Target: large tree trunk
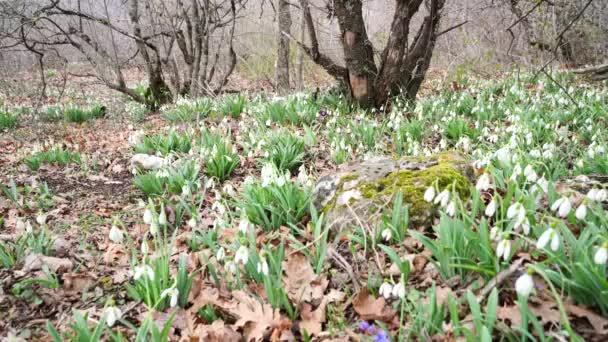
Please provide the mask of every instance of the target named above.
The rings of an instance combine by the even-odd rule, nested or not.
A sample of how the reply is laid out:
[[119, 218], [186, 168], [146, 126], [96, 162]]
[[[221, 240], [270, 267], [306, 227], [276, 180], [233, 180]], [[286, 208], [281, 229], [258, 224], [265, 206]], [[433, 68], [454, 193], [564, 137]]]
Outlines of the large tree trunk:
[[[349, 94], [356, 104], [362, 107], [380, 107], [387, 103], [391, 98], [400, 94], [413, 101], [429, 67], [436, 40], [442, 9], [446, 0], [430, 0], [426, 2], [426, 15], [413, 40], [409, 42], [410, 23], [415, 14], [421, 11], [423, 0], [397, 0], [396, 7], [387, 44], [380, 57], [380, 64], [376, 65], [373, 46], [366, 32], [361, 0], [334, 0], [333, 4], [341, 33], [341, 39], [345, 60], [345, 67], [340, 67], [328, 57], [320, 53], [316, 41], [316, 34], [311, 20], [306, 20], [312, 47], [305, 46], [301, 41], [299, 44], [315, 62], [326, 69], [328, 73], [348, 86]], [[310, 18], [307, 1], [300, 1], [305, 18]]]
[[277, 44], [277, 56], [275, 72], [276, 72], [276, 88], [279, 93], [284, 93], [288, 92], [290, 87], [289, 66], [290, 42], [289, 38], [292, 22], [288, 0], [278, 0], [277, 21], [278, 25]]

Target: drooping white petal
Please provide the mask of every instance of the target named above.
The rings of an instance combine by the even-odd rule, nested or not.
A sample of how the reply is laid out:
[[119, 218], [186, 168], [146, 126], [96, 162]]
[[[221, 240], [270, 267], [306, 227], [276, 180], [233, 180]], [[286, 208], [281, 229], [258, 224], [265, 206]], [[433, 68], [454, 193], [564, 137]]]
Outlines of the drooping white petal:
[[534, 289], [534, 283], [532, 278], [529, 274], [525, 273], [518, 278], [515, 284], [515, 288], [517, 293], [521, 296], [523, 297], [527, 297], [531, 294], [533, 289]]

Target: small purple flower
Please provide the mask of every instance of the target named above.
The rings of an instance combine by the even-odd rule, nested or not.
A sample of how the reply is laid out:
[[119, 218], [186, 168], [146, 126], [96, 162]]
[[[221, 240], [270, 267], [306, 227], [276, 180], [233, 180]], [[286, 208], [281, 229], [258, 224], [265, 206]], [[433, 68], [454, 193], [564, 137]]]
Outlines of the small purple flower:
[[320, 118], [323, 120], [327, 117], [328, 114], [327, 113], [325, 110], [321, 110], [320, 112], [319, 110], [319, 114], [318, 112]]
[[376, 328], [372, 325], [370, 325], [366, 331], [368, 334], [372, 335], [376, 333]]
[[379, 330], [377, 334], [374, 337], [374, 341], [377, 342], [390, 342], [390, 340], [387, 335], [383, 330]]
[[364, 321], [359, 324], [359, 329], [363, 332], [367, 331], [367, 330], [370, 326], [370, 324], [366, 321]]

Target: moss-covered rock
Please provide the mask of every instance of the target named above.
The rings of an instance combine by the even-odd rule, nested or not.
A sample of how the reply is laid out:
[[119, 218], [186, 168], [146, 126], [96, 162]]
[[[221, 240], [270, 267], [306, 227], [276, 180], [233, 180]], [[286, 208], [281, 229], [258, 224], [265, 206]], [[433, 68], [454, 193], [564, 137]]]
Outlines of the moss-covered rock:
[[474, 175], [473, 169], [465, 157], [457, 153], [449, 152], [429, 157], [411, 157], [400, 159], [395, 159], [384, 157], [379, 157], [351, 165], [329, 175], [324, 176], [317, 182], [313, 195], [313, 202], [317, 209], [325, 212], [329, 223], [336, 229], [341, 229], [351, 225], [358, 225], [364, 223], [374, 223], [379, 219], [384, 208], [392, 208], [392, 200], [399, 191], [403, 194], [403, 203], [409, 206], [410, 222], [415, 225], [425, 224], [434, 214], [434, 206], [423, 199], [424, 191], [436, 181], [440, 190], [445, 188], [454, 186], [455, 190], [463, 197], [468, 196], [469, 191]]

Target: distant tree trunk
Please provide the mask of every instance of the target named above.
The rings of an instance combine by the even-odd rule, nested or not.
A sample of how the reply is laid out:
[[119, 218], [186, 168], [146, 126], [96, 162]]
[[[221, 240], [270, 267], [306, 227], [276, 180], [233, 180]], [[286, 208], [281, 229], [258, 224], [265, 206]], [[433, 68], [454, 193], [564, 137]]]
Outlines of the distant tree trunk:
[[[298, 49], [297, 58], [296, 84], [298, 90], [303, 90], [304, 88], [303, 70], [304, 62], [304, 52], [302, 49]], [[305, 27], [306, 25], [306, 20], [304, 16], [302, 16], [301, 26], [300, 31], [300, 41], [305, 43], [306, 31]]]
[[278, 25], [277, 46], [276, 75], [276, 88], [279, 93], [286, 93], [290, 88], [289, 65], [290, 42], [289, 37], [292, 23], [289, 5], [290, 6], [287, 0], [278, 0], [277, 21]]
[[421, 25], [411, 42], [409, 36], [411, 19], [421, 10], [422, 0], [397, 0], [396, 7], [387, 44], [381, 54], [379, 66], [375, 62], [374, 49], [366, 31], [362, 8], [362, 0], [334, 0], [332, 4], [339, 25], [345, 62], [345, 67], [340, 66], [319, 51], [314, 25], [307, 1], [301, 1], [301, 6], [305, 17], [310, 40], [310, 47], [301, 42], [299, 44], [315, 63], [319, 64], [332, 76], [347, 85], [351, 97], [360, 107], [380, 107], [389, 101], [391, 97], [402, 94], [409, 100], [414, 101], [429, 66], [436, 40], [442, 9], [446, 0], [432, 0], [425, 2], [426, 12]]

